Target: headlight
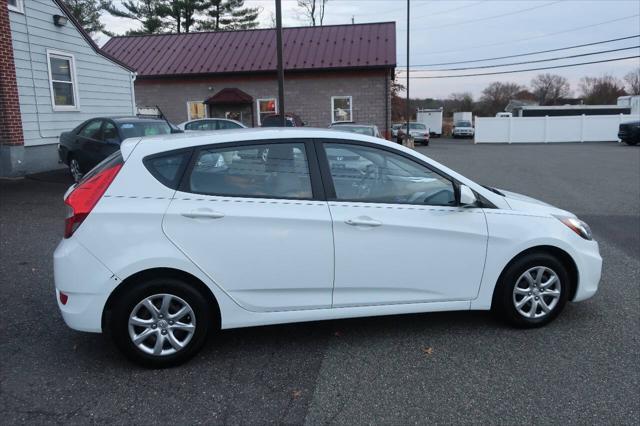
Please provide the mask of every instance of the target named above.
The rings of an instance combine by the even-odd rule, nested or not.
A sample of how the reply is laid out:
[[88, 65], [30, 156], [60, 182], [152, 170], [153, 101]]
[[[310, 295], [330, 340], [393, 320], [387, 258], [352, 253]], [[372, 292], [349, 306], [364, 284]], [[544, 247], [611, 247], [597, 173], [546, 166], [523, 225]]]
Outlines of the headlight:
[[555, 217], [572, 230], [581, 237], [587, 240], [592, 240], [592, 233], [590, 228], [585, 222], [574, 217], [563, 216], [557, 215], [553, 215]]

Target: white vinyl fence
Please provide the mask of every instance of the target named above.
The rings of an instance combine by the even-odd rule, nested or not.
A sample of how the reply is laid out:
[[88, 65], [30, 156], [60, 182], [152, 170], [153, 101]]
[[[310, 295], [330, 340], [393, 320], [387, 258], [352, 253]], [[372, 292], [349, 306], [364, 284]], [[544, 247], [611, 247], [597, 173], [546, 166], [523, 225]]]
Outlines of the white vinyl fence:
[[640, 119], [637, 115], [621, 115], [578, 116], [544, 117], [477, 117], [475, 121], [475, 143], [543, 143], [576, 142], [617, 141], [618, 125], [623, 122]]

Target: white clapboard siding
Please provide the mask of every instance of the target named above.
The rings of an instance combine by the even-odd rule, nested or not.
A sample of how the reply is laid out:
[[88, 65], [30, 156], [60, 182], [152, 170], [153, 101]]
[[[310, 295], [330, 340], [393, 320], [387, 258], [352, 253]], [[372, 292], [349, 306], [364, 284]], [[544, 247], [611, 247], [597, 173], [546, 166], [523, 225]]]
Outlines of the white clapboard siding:
[[[24, 134], [25, 146], [41, 145], [57, 143], [60, 133], [71, 129], [87, 119], [98, 116], [114, 116], [131, 115], [135, 113], [135, 101], [132, 82], [133, 73], [96, 52], [70, 20], [64, 27], [58, 27], [53, 24], [53, 15], [65, 15], [53, 0], [29, 0], [24, 2], [24, 14], [10, 11], [10, 20], [18, 89]], [[71, 54], [75, 58], [76, 79], [79, 107], [78, 111], [53, 111], [46, 53], [48, 49]]]

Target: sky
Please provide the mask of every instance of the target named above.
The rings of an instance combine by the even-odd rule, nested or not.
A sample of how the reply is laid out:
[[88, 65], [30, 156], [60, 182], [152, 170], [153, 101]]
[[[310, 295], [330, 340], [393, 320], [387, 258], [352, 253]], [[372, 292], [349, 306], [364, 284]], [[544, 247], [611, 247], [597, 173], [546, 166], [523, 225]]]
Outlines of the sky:
[[[410, 76], [415, 77], [503, 71], [578, 63], [640, 55], [640, 37], [573, 49], [516, 58], [457, 65], [423, 67], [427, 65], [499, 57], [578, 45], [623, 37], [640, 35], [640, 0], [410, 0]], [[452, 93], [469, 92], [477, 99], [485, 87], [494, 81], [513, 82], [527, 87], [535, 75], [546, 71], [565, 76], [569, 81], [574, 95], [579, 96], [580, 77], [610, 74], [620, 78], [640, 65], [639, 57], [622, 61], [610, 62], [544, 71], [532, 71], [514, 74], [434, 79], [410, 78], [410, 96], [416, 98], [448, 98]], [[326, 10], [324, 24], [344, 24], [357, 23], [395, 21], [397, 42], [397, 72], [399, 81], [405, 85], [407, 33], [405, 0], [328, 0]], [[460, 71], [436, 71], [432, 70], [527, 61], [582, 54], [628, 47], [633, 49], [554, 61], [495, 68]], [[245, 0], [245, 5], [263, 9], [259, 17], [262, 27], [270, 27], [275, 11], [275, 0]], [[282, 0], [283, 26], [303, 26], [296, 0]], [[104, 14], [101, 18], [111, 32], [121, 33], [136, 27], [137, 22]], [[99, 43], [103, 44], [109, 38], [99, 37]]]

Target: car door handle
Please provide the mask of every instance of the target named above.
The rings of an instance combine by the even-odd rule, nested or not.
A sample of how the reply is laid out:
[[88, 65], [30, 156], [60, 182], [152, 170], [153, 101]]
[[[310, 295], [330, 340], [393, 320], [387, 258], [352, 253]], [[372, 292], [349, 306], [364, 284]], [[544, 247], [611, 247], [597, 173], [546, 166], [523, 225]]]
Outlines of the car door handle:
[[362, 218], [349, 219], [344, 222], [348, 225], [355, 226], [365, 226], [374, 227], [381, 226], [382, 222], [370, 218], [366, 218], [360, 217]]
[[193, 210], [189, 212], [182, 213], [182, 216], [193, 219], [219, 219], [225, 217], [224, 213], [218, 212], [208, 209], [196, 209], [198, 210]]

